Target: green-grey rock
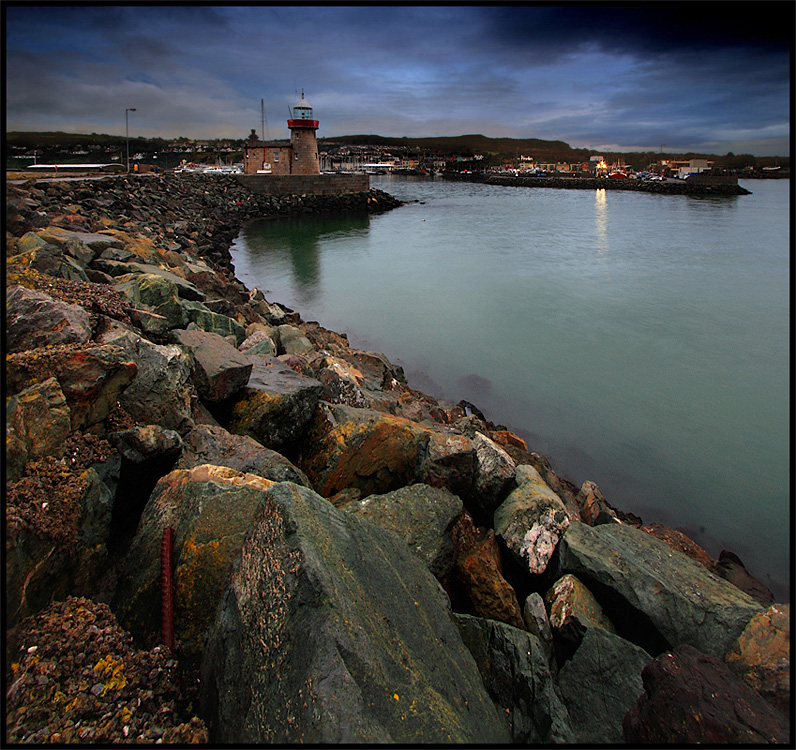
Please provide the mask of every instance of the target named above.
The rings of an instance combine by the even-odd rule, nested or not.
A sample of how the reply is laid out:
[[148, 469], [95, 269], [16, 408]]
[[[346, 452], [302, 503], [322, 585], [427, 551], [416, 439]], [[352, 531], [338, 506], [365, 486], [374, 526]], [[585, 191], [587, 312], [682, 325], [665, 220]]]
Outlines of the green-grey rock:
[[286, 324], [278, 326], [277, 330], [280, 346], [280, 353], [293, 354], [298, 354], [313, 351], [313, 347], [311, 343], [297, 327]]
[[164, 317], [168, 320], [170, 328], [183, 328], [187, 322], [178, 293], [177, 287], [175, 283], [157, 274], [126, 274], [117, 278], [114, 287], [120, 293], [125, 296], [133, 307], [141, 307]]
[[269, 743], [466, 743], [497, 744], [510, 739], [485, 689], [477, 668], [452, 621], [444, 595], [425, 565], [394, 535], [333, 506], [310, 490], [282, 482], [264, 492], [252, 529], [205, 643], [200, 696], [202, 714], [215, 729], [211, 741], [230, 744]]
[[574, 741], [578, 744], [624, 744], [622, 722], [626, 713], [635, 706], [644, 689], [641, 674], [642, 670], [653, 658], [641, 648], [620, 637], [601, 628], [590, 628], [585, 634], [575, 654], [559, 671], [558, 680], [559, 691], [568, 710], [574, 735]]
[[[655, 537], [625, 524], [608, 524], [592, 527], [573, 521], [559, 544], [559, 566], [562, 573], [571, 572], [587, 585], [601, 603], [614, 624], [635, 621], [639, 638], [630, 639], [644, 645], [645, 633], [662, 638], [653, 654], [685, 642], [704, 653], [722, 657], [762, 606], [746, 594]], [[629, 637], [620, 627], [620, 635]]]
[[475, 659], [485, 685], [500, 714], [505, 720], [514, 744], [565, 743], [572, 741], [568, 712], [556, 691], [545, 650], [537, 637], [505, 623], [463, 614], [455, 614], [454, 618], [465, 643]]
[[463, 512], [462, 500], [447, 490], [434, 488], [424, 484], [414, 484], [383, 495], [371, 495], [364, 499], [355, 501], [344, 506], [344, 510], [355, 514], [369, 522], [398, 534], [415, 554], [428, 565], [429, 569], [438, 579], [442, 579], [452, 568], [454, 561], [454, 548], [450, 531]]
[[246, 339], [245, 328], [234, 319], [222, 314], [213, 312], [200, 302], [188, 300], [183, 300], [182, 307], [187, 323], [193, 323], [203, 331], [214, 333], [224, 337], [231, 335], [235, 336], [237, 347]]

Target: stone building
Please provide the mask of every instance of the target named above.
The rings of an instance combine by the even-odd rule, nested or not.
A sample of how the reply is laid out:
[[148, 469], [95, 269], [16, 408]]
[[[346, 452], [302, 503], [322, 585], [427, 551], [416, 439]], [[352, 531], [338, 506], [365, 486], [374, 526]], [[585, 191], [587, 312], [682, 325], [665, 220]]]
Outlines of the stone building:
[[320, 171], [316, 134], [319, 124], [319, 120], [314, 120], [312, 108], [305, 98], [302, 90], [301, 99], [291, 108], [292, 118], [286, 122], [290, 131], [290, 141], [259, 141], [253, 128], [244, 149], [244, 174], [301, 175], [319, 175]]

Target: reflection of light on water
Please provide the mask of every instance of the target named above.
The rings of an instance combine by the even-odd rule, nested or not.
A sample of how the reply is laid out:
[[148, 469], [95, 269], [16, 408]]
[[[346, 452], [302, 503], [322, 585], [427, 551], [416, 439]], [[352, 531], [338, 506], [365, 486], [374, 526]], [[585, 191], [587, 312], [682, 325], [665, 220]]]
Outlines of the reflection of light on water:
[[601, 255], [607, 252], [609, 248], [607, 237], [607, 209], [606, 190], [602, 188], [595, 191], [595, 225], [598, 249]]

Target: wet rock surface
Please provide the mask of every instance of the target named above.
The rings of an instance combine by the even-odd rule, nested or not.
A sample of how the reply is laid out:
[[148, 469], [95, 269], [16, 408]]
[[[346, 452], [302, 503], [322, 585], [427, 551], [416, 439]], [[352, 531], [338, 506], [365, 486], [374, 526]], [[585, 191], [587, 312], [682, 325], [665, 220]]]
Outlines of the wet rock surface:
[[[624, 654], [643, 646], [654, 657], [681, 643], [695, 643], [731, 665], [741, 684], [777, 710], [789, 697], [789, 648], [782, 610], [729, 552], [709, 564], [685, 534], [644, 522], [611, 506], [592, 481], [578, 487], [556, 474], [549, 460], [470, 403], [447, 404], [412, 388], [383, 353], [352, 349], [347, 339], [237, 281], [228, 248], [246, 219], [308, 213], [389, 210], [399, 203], [380, 191], [344, 196], [255, 196], [232, 179], [166, 175], [8, 185], [6, 240], [8, 318], [6, 366], [6, 622], [11, 668], [7, 674], [9, 729], [19, 741], [135, 742], [251, 741], [562, 742], [582, 736], [614, 738], [621, 707], [590, 688], [600, 680], [626, 699], [624, 671], [605, 670], [592, 656], [619, 643]], [[575, 630], [550, 626], [542, 597], [569, 574], [578, 576], [621, 639], [580, 611]], [[97, 635], [76, 628], [75, 616], [113, 637], [113, 658], [152, 666], [136, 695], [105, 686], [124, 675], [130, 688], [137, 672], [110, 666], [103, 651], [86, 671], [77, 641]], [[54, 654], [42, 673], [26, 649], [46, 631]], [[155, 649], [169, 620], [177, 639], [163, 672]], [[139, 651], [120, 651], [129, 640], [99, 603], [109, 604]], [[659, 717], [643, 715], [634, 726], [661, 733]], [[46, 693], [54, 678], [79, 688]], [[560, 700], [561, 689], [578, 699], [571, 713]], [[53, 627], [25, 618], [39, 614]]]

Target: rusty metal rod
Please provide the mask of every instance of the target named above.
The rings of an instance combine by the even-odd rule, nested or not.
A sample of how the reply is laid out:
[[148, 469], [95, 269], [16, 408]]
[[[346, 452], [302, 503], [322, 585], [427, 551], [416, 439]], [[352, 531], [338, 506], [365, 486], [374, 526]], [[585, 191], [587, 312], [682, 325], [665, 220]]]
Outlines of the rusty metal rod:
[[173, 527], [166, 527], [163, 532], [161, 546], [161, 642], [173, 652], [175, 651], [173, 597], [173, 543], [174, 531]]

